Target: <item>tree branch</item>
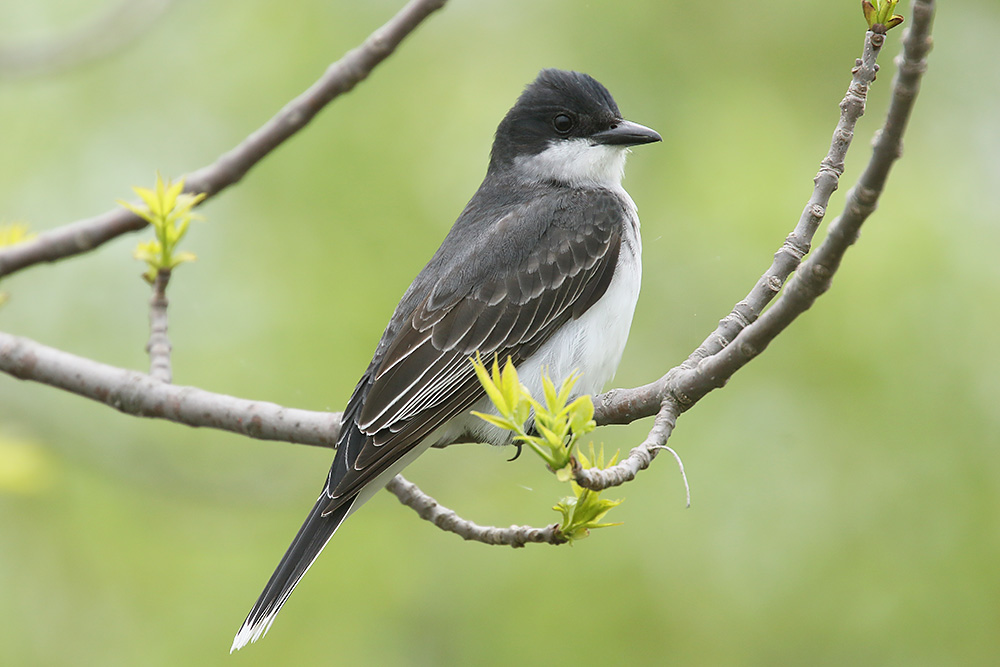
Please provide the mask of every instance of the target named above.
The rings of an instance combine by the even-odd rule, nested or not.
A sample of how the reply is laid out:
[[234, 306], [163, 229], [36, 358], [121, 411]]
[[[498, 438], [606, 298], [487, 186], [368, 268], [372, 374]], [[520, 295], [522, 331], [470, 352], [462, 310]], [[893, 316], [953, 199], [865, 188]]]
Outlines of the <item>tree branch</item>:
[[341, 413], [316, 412], [284, 407], [268, 402], [247, 400], [210, 392], [198, 388], [168, 384], [143, 373], [118, 368], [64, 352], [24, 338], [0, 332], [0, 370], [16, 378], [43, 383], [108, 405], [123, 413], [141, 417], [164, 419], [194, 427], [209, 427], [233, 432], [253, 438], [335, 448], [340, 429]]
[[[841, 104], [841, 116], [835, 129], [828, 154], [822, 159], [819, 171], [814, 179], [814, 190], [796, 226], [775, 254], [773, 262], [744, 299], [737, 303], [729, 314], [720, 321], [718, 326], [683, 363], [655, 382], [633, 389], [613, 389], [595, 399], [595, 418], [599, 425], [630, 423], [639, 418], [655, 415], [660, 411], [665, 396], [675, 392], [668, 389], [670, 375], [696, 367], [700, 361], [721, 351], [747, 326], [757, 320], [761, 312], [779, 292], [787, 279], [797, 268], [811, 247], [812, 240], [825, 214], [830, 197], [837, 188], [856, 123], [863, 114], [867, 90], [877, 71], [876, 61], [884, 36], [878, 35], [878, 48], [872, 44], [873, 33], [867, 32], [863, 56], [852, 71], [853, 79]], [[690, 400], [683, 394], [676, 395], [682, 406]]]
[[458, 535], [466, 540], [482, 542], [489, 545], [505, 545], [515, 547], [522, 547], [527, 543], [563, 544], [567, 541], [559, 535], [558, 524], [551, 524], [543, 528], [513, 525], [507, 528], [481, 526], [458, 516], [454, 511], [442, 506], [433, 498], [422, 491], [417, 486], [400, 475], [396, 475], [384, 488], [398, 497], [401, 503], [413, 509], [423, 519], [429, 521], [441, 529]]
[[157, 380], [168, 383], [172, 381], [171, 361], [170, 356], [172, 349], [168, 334], [168, 319], [167, 312], [169, 301], [166, 295], [166, 289], [171, 276], [171, 269], [161, 269], [157, 272], [153, 283], [149, 317], [150, 325], [150, 334], [146, 349], [150, 357], [150, 376]]
[[[892, 98], [883, 127], [877, 134], [872, 157], [857, 184], [848, 195], [844, 213], [831, 224], [827, 236], [816, 252], [797, 269], [796, 276], [771, 308], [754, 321], [747, 321], [738, 304], [734, 311], [688, 360], [655, 382], [632, 390], [614, 390], [597, 398], [595, 418], [600, 425], [657, 414], [653, 428], [645, 440], [617, 465], [605, 470], [578, 468], [575, 472], [577, 484], [597, 491], [629, 481], [641, 470], [647, 468], [672, 434], [677, 417], [714, 389], [722, 387], [732, 375], [764, 350], [770, 342], [829, 288], [844, 254], [857, 237], [862, 224], [874, 210], [892, 164], [900, 155], [902, 137], [926, 66], [925, 57], [931, 45], [930, 32], [934, 7], [934, 0], [912, 0], [913, 25], [904, 33], [903, 52], [897, 60], [899, 71], [893, 85]], [[842, 117], [831, 146], [831, 155], [838, 143], [851, 141], [843, 127], [845, 113], [862, 114], [868, 85], [874, 80], [876, 69], [874, 60], [885, 36], [868, 31], [864, 54], [854, 71], [855, 77], [841, 105]], [[827, 155], [816, 181], [844, 164], [842, 160], [831, 162]], [[738, 331], [727, 345], [723, 331], [728, 327]], [[701, 350], [720, 348], [699, 360]], [[760, 293], [759, 286], [768, 279], [766, 273], [754, 290]], [[803, 226], [810, 204], [796, 229]]]
[[[185, 177], [185, 191], [192, 193], [205, 193], [207, 199], [240, 181], [246, 173], [264, 157], [302, 128], [335, 98], [347, 92], [364, 79], [429, 15], [444, 5], [447, 0], [412, 0], [389, 21], [373, 33], [359, 46], [331, 65], [320, 79], [234, 148], [221, 156], [212, 164], [194, 171]], [[42, 262], [52, 262], [89, 251], [122, 234], [143, 229], [147, 222], [126, 209], [118, 208], [98, 216], [82, 220], [45, 232], [26, 242], [0, 249], [0, 277]]]

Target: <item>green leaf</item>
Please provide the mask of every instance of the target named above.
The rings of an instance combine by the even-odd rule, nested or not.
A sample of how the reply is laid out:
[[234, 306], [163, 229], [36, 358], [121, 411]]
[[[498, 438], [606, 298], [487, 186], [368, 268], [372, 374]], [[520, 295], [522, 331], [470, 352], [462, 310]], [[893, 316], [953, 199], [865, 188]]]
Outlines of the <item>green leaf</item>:
[[116, 203], [132, 212], [133, 213], [147, 221], [147, 223], [152, 223], [153, 217], [149, 211], [150, 210], [138, 207], [124, 200], [116, 200]]
[[[162, 199], [165, 211], [170, 211], [177, 208], [178, 197], [184, 189], [184, 180], [182, 179], [175, 184], [168, 184]], [[162, 179], [157, 180], [162, 184]]]
[[570, 427], [575, 435], [583, 435], [596, 429], [596, 423], [593, 419], [595, 409], [590, 395], [585, 395], [578, 398], [567, 407], [570, 421]]
[[162, 255], [162, 250], [160, 242], [156, 240], [151, 240], [144, 242], [140, 242], [133, 252], [135, 258], [152, 264]]
[[[601, 522], [605, 515], [622, 501], [600, 499], [600, 494], [581, 487], [573, 482], [573, 453], [577, 437], [596, 428], [593, 400], [588, 396], [580, 396], [567, 405], [578, 376], [575, 372], [563, 381], [558, 390], [547, 373], [543, 373], [542, 382], [545, 404], [536, 401], [521, 383], [511, 359], [507, 359], [501, 370], [497, 354], [489, 372], [478, 353], [470, 359], [478, 379], [500, 415], [477, 412], [471, 413], [492, 425], [515, 433], [514, 441], [526, 444], [544, 460], [560, 482], [570, 482], [574, 496], [564, 498], [552, 508], [561, 512], [560, 535], [569, 541], [585, 538], [591, 530], [617, 524]], [[579, 459], [586, 468], [603, 465], [603, 445], [598, 455], [591, 442], [589, 457], [580, 452]], [[536, 435], [527, 435], [524, 424], [533, 409]]]
[[518, 404], [513, 412], [512, 419], [519, 425], [523, 426], [527, 421], [531, 413], [533, 400], [526, 392], [522, 395], [522, 399]]
[[544, 424], [536, 422], [535, 427], [546, 443], [551, 447], [562, 447], [563, 438], [560, 435], [549, 428]]
[[553, 407], [553, 409], [562, 412], [565, 407], [572, 389], [575, 385], [579, 376], [574, 370], [562, 383], [557, 399], [557, 403]]
[[549, 411], [554, 411], [553, 409], [558, 399], [554, 384], [546, 372], [542, 374], [543, 395], [546, 405]]
[[179, 240], [184, 237], [184, 236], [188, 230], [191, 220], [191, 216], [187, 216], [182, 218], [179, 223], [176, 227], [176, 240], [180, 241]]
[[475, 358], [471, 359], [478, 379], [486, 392], [490, 400], [502, 415], [509, 417], [512, 411], [508, 409], [503, 395], [496, 382], [499, 375], [496, 359], [494, 359], [494, 370], [493, 377], [488, 373], [477, 351]]
[[559, 530], [560, 534], [570, 542], [588, 537], [591, 530], [622, 524], [618, 523], [601, 523], [600, 519], [612, 508], [618, 505], [623, 501], [596, 500], [597, 494], [584, 489], [580, 496], [563, 498], [553, 509], [560, 512], [562, 519]]
[[182, 263], [196, 261], [197, 257], [194, 253], [188, 252], [184, 252], [176, 253], [171, 260], [166, 268], [173, 269]]
[[870, 29], [876, 29], [876, 26], [882, 26], [886, 31], [902, 23], [903, 17], [893, 13], [899, 0], [862, 0], [862, 8], [867, 23]]
[[868, 0], [862, 0], [862, 5], [864, 16], [869, 27], [872, 27], [877, 21], [877, 8]]
[[504, 430], [512, 430], [516, 425], [506, 418], [505, 417], [492, 415], [475, 411], [471, 411], [471, 414], [495, 426]]
[[[146, 208], [152, 218], [160, 218], [163, 216], [160, 204], [160, 200], [155, 191], [134, 185], [133, 190], [140, 198], [146, 206]], [[158, 175], [157, 186], [158, 190], [161, 182]]]
[[148, 269], [143, 277], [149, 281], [153, 280], [157, 272], [164, 270], [171, 270], [183, 263], [194, 261], [196, 257], [192, 252], [176, 252], [176, 246], [188, 231], [191, 220], [201, 218], [190, 212], [191, 208], [206, 197], [205, 193], [193, 195], [183, 193], [184, 183], [183, 179], [175, 183], [165, 181], [158, 172], [153, 190], [137, 186], [132, 188], [146, 207], [141, 207], [122, 200], [117, 203], [149, 222], [154, 229], [155, 241], [140, 243], [134, 253], [135, 257], [147, 263]]
[[508, 356], [501, 375], [501, 389], [505, 401], [510, 413], [513, 414], [520, 400], [521, 394], [521, 386], [516, 369], [510, 357]]

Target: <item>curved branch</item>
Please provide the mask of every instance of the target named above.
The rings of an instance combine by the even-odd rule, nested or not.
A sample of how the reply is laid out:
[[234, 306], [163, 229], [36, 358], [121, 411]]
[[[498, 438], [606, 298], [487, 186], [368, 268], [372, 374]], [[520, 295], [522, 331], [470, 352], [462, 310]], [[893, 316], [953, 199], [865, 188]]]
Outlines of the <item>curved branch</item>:
[[[239, 182], [254, 165], [312, 120], [318, 112], [338, 96], [349, 91], [368, 76], [425, 18], [444, 5], [447, 0], [412, 0], [391, 19], [370, 35], [362, 44], [331, 65], [320, 79], [234, 148], [221, 156], [212, 164], [194, 171], [185, 177], [185, 191], [193, 193], [206, 193], [206, 199]], [[147, 222], [122, 207], [100, 215], [75, 222], [41, 234], [31, 240], [0, 250], [0, 277], [42, 262], [51, 262], [89, 251], [122, 234], [143, 229]]]
[[695, 401], [669, 380], [679, 372], [697, 367], [699, 362], [720, 352], [746, 327], [757, 320], [764, 309], [779, 292], [787, 279], [799, 266], [804, 256], [809, 252], [813, 238], [824, 216], [832, 193], [837, 189], [857, 121], [864, 112], [867, 90], [877, 71], [876, 60], [885, 36], [867, 32], [863, 56], [852, 71], [853, 79], [840, 105], [841, 113], [828, 153], [823, 159], [814, 181], [814, 188], [796, 226], [776, 252], [772, 263], [744, 299], [737, 303], [729, 314], [720, 321], [718, 326], [683, 363], [655, 382], [633, 389], [613, 389], [595, 399], [595, 419], [599, 425], [632, 423], [636, 419], [656, 415], [660, 410], [666, 395], [674, 395], [682, 406], [690, 406]]
[[646, 439], [615, 466], [604, 470], [576, 466], [574, 472], [577, 483], [595, 491], [632, 481], [639, 471], [646, 469], [671, 436], [678, 416], [712, 390], [725, 384], [737, 368], [733, 368], [726, 374], [720, 372], [706, 373], [703, 366], [733, 350], [732, 343], [751, 325], [758, 321], [761, 312], [778, 292], [809, 250], [832, 194], [838, 187], [846, 155], [852, 141], [856, 124], [864, 111], [867, 91], [877, 72], [876, 60], [885, 37], [869, 31], [866, 35], [862, 57], [852, 71], [853, 79], [840, 105], [841, 114], [828, 151], [814, 180], [814, 188], [796, 226], [775, 254], [773, 261], [745, 298], [736, 304], [730, 313], [720, 321], [718, 326], [684, 362], [653, 383], [633, 389], [615, 389], [595, 398], [595, 419], [599, 425], [629, 423], [639, 418], [657, 415]]
[[[634, 389], [619, 389], [600, 396], [595, 402], [595, 418], [599, 424], [620, 423], [655, 414], [657, 418], [648, 437], [617, 465], [605, 470], [579, 469], [574, 472], [577, 483], [595, 491], [631, 481], [638, 471], [647, 468], [672, 434], [676, 417], [710, 392], [723, 386], [734, 373], [763, 351], [772, 340], [829, 288], [845, 252], [856, 239], [862, 224], [874, 210], [892, 164], [900, 155], [902, 137], [926, 66], [925, 57], [931, 46], [930, 33], [934, 7], [934, 0], [912, 0], [913, 25], [904, 35], [902, 55], [896, 60], [900, 70], [893, 84], [892, 97], [883, 129], [878, 132], [872, 156], [858, 183], [848, 195], [845, 210], [830, 226], [827, 236], [816, 252], [797, 269], [795, 278], [772, 306], [754, 321], [744, 322], [739, 304], [689, 359], [653, 383]], [[885, 35], [867, 32], [864, 56], [854, 71], [855, 77], [841, 106], [843, 113], [863, 113], [864, 96], [877, 71], [874, 61]], [[838, 127], [831, 150], [840, 142], [851, 138]], [[738, 332], [727, 345], [723, 330], [732, 326]], [[839, 163], [831, 163], [827, 158], [817, 180]], [[720, 346], [718, 350], [699, 359], [701, 351]], [[808, 204], [797, 229], [801, 227], [810, 210]]]
[[491, 545], [505, 545], [517, 548], [529, 543], [563, 544], [567, 541], [559, 535], [558, 524], [551, 524], [543, 528], [524, 526], [511, 526], [507, 528], [481, 526], [458, 516], [454, 511], [442, 506], [433, 498], [422, 491], [417, 486], [400, 475], [396, 475], [384, 488], [398, 497], [401, 503], [413, 509], [423, 519], [429, 521], [441, 529], [459, 535], [465, 540], [476, 541]]

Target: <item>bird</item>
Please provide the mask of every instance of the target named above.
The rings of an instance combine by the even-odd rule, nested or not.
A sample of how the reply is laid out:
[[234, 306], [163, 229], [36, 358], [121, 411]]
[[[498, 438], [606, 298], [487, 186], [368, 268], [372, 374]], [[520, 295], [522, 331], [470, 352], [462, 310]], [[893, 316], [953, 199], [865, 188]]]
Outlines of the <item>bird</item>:
[[579, 377], [572, 395], [596, 394], [615, 374], [629, 333], [641, 283], [641, 238], [636, 206], [622, 186], [626, 156], [632, 146], [662, 141], [657, 131], [624, 119], [608, 89], [586, 73], [545, 68], [529, 83], [497, 126], [485, 177], [439, 247], [402, 296], [345, 408], [334, 460], [319, 497], [235, 637], [230, 653], [264, 636], [291, 593], [344, 520], [429, 447], [470, 441], [501, 445], [511, 444], [512, 435], [470, 414], [470, 410], [497, 414], [476, 377], [471, 357], [510, 359], [530, 394], [542, 395], [542, 373], [558, 382], [575, 372]]

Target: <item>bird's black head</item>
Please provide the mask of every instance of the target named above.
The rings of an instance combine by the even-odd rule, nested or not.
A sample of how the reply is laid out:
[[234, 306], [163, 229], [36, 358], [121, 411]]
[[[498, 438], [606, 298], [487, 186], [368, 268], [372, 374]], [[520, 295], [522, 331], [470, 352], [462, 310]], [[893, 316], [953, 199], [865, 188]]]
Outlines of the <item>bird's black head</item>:
[[[497, 128], [491, 156], [490, 171], [506, 169], [555, 149], [556, 154], [534, 162], [551, 162], [553, 158], [560, 162], [601, 159], [601, 155], [622, 156], [618, 161], [623, 163], [624, 151], [586, 151], [586, 147], [620, 148], [661, 140], [655, 131], [623, 119], [616, 103], [606, 88], [590, 76], [583, 73], [546, 68], [524, 91]], [[560, 178], [554, 174], [555, 180], [573, 180]]]

